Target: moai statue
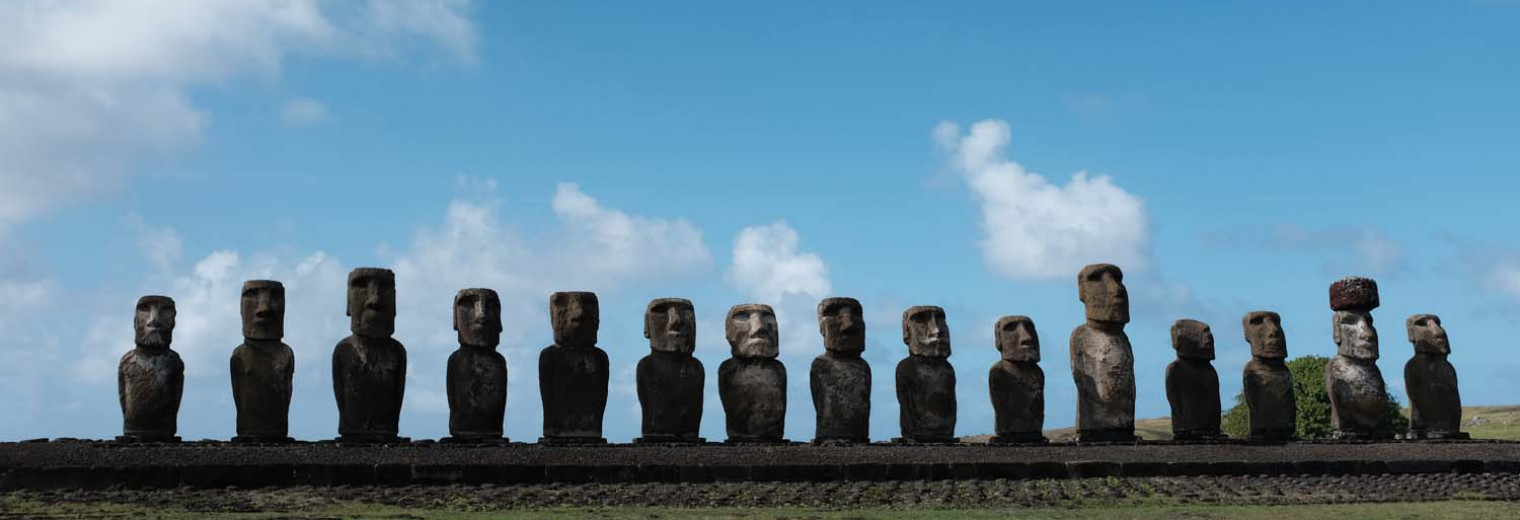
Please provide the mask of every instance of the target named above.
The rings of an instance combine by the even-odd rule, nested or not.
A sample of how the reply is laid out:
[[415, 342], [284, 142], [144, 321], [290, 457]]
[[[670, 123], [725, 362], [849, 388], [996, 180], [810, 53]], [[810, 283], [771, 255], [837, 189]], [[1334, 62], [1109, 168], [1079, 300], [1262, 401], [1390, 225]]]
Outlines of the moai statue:
[[607, 441], [602, 436], [604, 414], [607, 402], [610, 367], [607, 353], [596, 346], [599, 323], [599, 304], [596, 294], [591, 292], [555, 292], [550, 299], [551, 319], [555, 343], [542, 350], [539, 359], [539, 382], [544, 418], [542, 444], [603, 444]]
[[718, 383], [721, 401], [725, 411], [728, 443], [761, 443], [784, 442], [787, 380], [785, 366], [776, 359], [779, 354], [776, 316], [770, 306], [761, 304], [748, 304], [731, 307], [726, 318], [726, 337], [731, 347], [732, 357], [719, 366]]
[[270, 280], [251, 280], [243, 283], [240, 304], [244, 342], [234, 349], [230, 361], [232, 393], [237, 412], [237, 435], [232, 442], [272, 443], [293, 441], [288, 436], [288, 415], [293, 390], [294, 354], [291, 348], [282, 342], [285, 305], [285, 291], [281, 282]]
[[1332, 327], [1338, 353], [1326, 366], [1326, 386], [1331, 408], [1331, 428], [1336, 438], [1353, 440], [1391, 438], [1393, 433], [1382, 423], [1387, 402], [1385, 383], [1376, 362], [1379, 356], [1377, 334], [1370, 311], [1378, 307], [1380, 302], [1375, 281], [1359, 277], [1346, 277], [1330, 285], [1330, 304], [1334, 311]]
[[1254, 311], [1243, 316], [1242, 323], [1245, 339], [1251, 347], [1252, 359], [1245, 366], [1243, 372], [1243, 391], [1249, 412], [1250, 439], [1256, 441], [1287, 441], [1296, 438], [1296, 405], [1293, 387], [1293, 377], [1284, 360], [1287, 356], [1285, 336], [1278, 313], [1267, 311]]
[[496, 291], [481, 288], [461, 289], [454, 299], [453, 314], [454, 328], [457, 332], [459, 347], [448, 359], [446, 378], [447, 393], [450, 410], [449, 428], [451, 437], [446, 441], [470, 443], [498, 443], [507, 442], [502, 432], [507, 398], [508, 368], [504, 356], [496, 351], [502, 330], [500, 301]]
[[869, 427], [871, 384], [871, 367], [861, 356], [865, 348], [866, 327], [862, 307], [855, 298], [831, 297], [821, 301], [818, 306], [818, 322], [826, 352], [814, 359], [810, 371], [810, 391], [816, 414], [815, 444], [838, 443], [869, 443]]
[[183, 392], [184, 366], [179, 355], [170, 348], [176, 313], [174, 301], [169, 296], [142, 296], [137, 302], [134, 319], [135, 347], [121, 358], [118, 373], [118, 393], [124, 421], [124, 434], [117, 439], [126, 442], [177, 442], [177, 417]]
[[995, 435], [991, 442], [1009, 444], [1047, 443], [1043, 433], [1045, 372], [1039, 367], [1040, 355], [1039, 341], [1034, 322], [1026, 316], [1005, 316], [998, 320], [994, 328], [995, 344], [1002, 358], [992, 366], [989, 375], [989, 388], [995, 415]]
[[339, 442], [376, 443], [404, 441], [397, 436], [404, 393], [407, 358], [403, 345], [391, 337], [394, 331], [396, 311], [395, 276], [391, 270], [376, 268], [355, 268], [348, 276], [347, 313], [351, 320], [352, 335], [341, 340], [335, 347], [332, 364], [334, 389], [339, 415]]
[[650, 341], [651, 354], [641, 359], [636, 368], [637, 392], [642, 411], [642, 437], [635, 439], [635, 443], [701, 443], [706, 441], [698, 436], [703, 408], [704, 367], [693, 355], [695, 344], [695, 314], [691, 301], [679, 298], [661, 298], [650, 301], [645, 314], [645, 335]]
[[1079, 297], [1086, 307], [1086, 322], [1074, 330], [1070, 337], [1071, 366], [1078, 396], [1077, 425], [1079, 442], [1132, 442], [1136, 440], [1134, 433], [1134, 418], [1136, 390], [1131, 345], [1123, 329], [1129, 318], [1127, 291], [1123, 283], [1123, 275], [1119, 267], [1109, 264], [1093, 264], [1083, 268], [1078, 275]]
[[905, 310], [902, 320], [904, 342], [909, 348], [910, 355], [898, 364], [896, 370], [896, 388], [900, 411], [901, 442], [916, 443], [950, 443], [958, 441], [954, 433], [957, 416], [954, 367], [947, 360], [951, 353], [950, 333], [945, 321], [945, 312], [938, 306], [915, 306]]
[[1409, 317], [1406, 322], [1408, 337], [1415, 350], [1414, 356], [1405, 365], [1405, 382], [1411, 409], [1409, 439], [1468, 439], [1468, 434], [1460, 432], [1461, 406], [1455, 369], [1447, 360], [1450, 351], [1449, 340], [1438, 316], [1430, 314], [1418, 314]]
[[1171, 409], [1173, 439], [1181, 441], [1224, 439], [1221, 428], [1221, 408], [1218, 375], [1211, 363], [1215, 356], [1213, 335], [1209, 326], [1202, 322], [1189, 319], [1177, 320], [1171, 329], [1172, 344], [1177, 353], [1177, 359], [1168, 365], [1165, 376], [1167, 396]]

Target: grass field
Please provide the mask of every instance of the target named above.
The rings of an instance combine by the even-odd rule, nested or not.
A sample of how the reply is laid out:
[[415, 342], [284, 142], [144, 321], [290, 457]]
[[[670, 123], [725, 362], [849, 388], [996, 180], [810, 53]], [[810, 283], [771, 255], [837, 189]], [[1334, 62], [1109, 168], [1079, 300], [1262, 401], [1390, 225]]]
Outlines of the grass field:
[[0, 518], [96, 518], [249, 520], [384, 519], [439, 520], [531, 519], [554, 520], [584, 518], [607, 520], [684, 520], [707, 519], [756, 520], [837, 520], [873, 518], [899, 520], [932, 519], [1093, 519], [1138, 520], [1181, 518], [1287, 520], [1333, 518], [1338, 520], [1387, 519], [1481, 519], [1520, 517], [1520, 504], [1488, 501], [1461, 501], [1409, 503], [1261, 506], [1193, 505], [1141, 505], [1047, 509], [1020, 509], [892, 510], [888, 509], [828, 510], [793, 508], [760, 509], [718, 508], [669, 509], [665, 508], [571, 508], [516, 511], [472, 512], [349, 504], [338, 504], [299, 511], [249, 513], [187, 511], [170, 508], [111, 504], [60, 504], [46, 505], [0, 500]]
[[[1463, 431], [1467, 432], [1475, 439], [1520, 440], [1520, 405], [1505, 405], [1501, 406], [1469, 406], [1463, 408]], [[1171, 422], [1169, 417], [1136, 420], [1136, 434], [1145, 440], [1169, 440], [1171, 436]], [[1066, 440], [1076, 432], [1072, 427], [1045, 431], [1046, 437], [1054, 441]], [[1407, 417], [1408, 410], [1403, 410]]]

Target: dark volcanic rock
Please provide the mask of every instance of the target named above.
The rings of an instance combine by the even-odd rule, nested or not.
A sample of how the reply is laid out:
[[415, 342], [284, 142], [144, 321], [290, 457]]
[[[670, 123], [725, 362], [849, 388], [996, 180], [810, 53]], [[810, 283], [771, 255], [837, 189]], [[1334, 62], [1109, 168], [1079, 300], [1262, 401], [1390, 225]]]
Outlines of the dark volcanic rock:
[[544, 442], [568, 444], [606, 443], [602, 433], [610, 370], [607, 354], [596, 346], [599, 323], [599, 306], [596, 294], [589, 292], [556, 292], [551, 297], [551, 317], [556, 344], [542, 350], [539, 359], [539, 381], [544, 417]]
[[816, 413], [816, 427], [815, 442], [842, 442], [863, 443], [869, 441], [869, 425], [872, 376], [869, 364], [860, 357], [865, 345], [866, 328], [860, 303], [852, 298], [834, 297], [825, 299], [818, 305], [818, 320], [826, 351], [812, 362], [810, 373], [810, 390]]

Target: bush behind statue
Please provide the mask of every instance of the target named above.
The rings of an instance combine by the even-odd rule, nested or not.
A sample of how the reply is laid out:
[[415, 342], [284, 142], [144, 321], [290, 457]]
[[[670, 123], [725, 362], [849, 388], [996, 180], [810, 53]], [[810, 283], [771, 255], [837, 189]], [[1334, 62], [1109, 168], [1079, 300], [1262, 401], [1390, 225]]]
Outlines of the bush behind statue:
[[[1331, 436], [1329, 399], [1325, 386], [1325, 369], [1330, 358], [1310, 355], [1296, 358], [1286, 363], [1293, 377], [1294, 397], [1297, 410], [1296, 435], [1300, 438], [1321, 438]], [[1249, 436], [1249, 415], [1243, 392], [1236, 395], [1234, 406], [1224, 413], [1221, 426], [1225, 433], [1234, 438], [1245, 438]], [[1387, 432], [1402, 434], [1408, 430], [1408, 419], [1400, 413], [1400, 404], [1390, 392], [1385, 408], [1382, 428]]]

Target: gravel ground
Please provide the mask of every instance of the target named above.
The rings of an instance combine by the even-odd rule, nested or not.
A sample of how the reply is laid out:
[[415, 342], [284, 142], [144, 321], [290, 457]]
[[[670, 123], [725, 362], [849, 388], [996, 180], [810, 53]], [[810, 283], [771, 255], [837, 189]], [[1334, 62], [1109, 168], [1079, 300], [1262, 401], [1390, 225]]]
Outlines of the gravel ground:
[[255, 489], [98, 490], [30, 491], [0, 493], [0, 511], [8, 500], [50, 504], [126, 504], [197, 511], [246, 512], [287, 512], [345, 503], [361, 503], [467, 511], [513, 510], [552, 507], [802, 507], [832, 509], [869, 508], [954, 508], [1073, 507], [1136, 504], [1301, 504], [1426, 501], [1460, 499], [1520, 500], [1520, 476], [1509, 474], [1426, 474], [1422, 475], [1190, 477], [1120, 478], [1046, 480], [988, 480], [800, 483], [612, 484], [493, 486], [307, 487]]

